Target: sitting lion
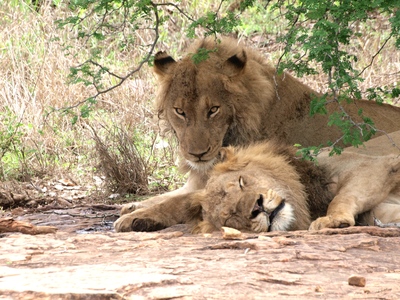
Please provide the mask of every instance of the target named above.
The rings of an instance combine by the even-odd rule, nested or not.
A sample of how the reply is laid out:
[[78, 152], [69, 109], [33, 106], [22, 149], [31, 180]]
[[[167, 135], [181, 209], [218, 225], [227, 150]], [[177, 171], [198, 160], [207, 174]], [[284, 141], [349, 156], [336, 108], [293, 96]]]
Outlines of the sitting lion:
[[[328, 126], [328, 117], [324, 115], [310, 116], [310, 100], [318, 93], [288, 74], [278, 75], [275, 70], [260, 53], [239, 44], [235, 39], [222, 38], [220, 42], [211, 37], [197, 41], [188, 51], [188, 55], [178, 62], [164, 52], [160, 52], [155, 56], [154, 70], [160, 80], [156, 105], [160, 119], [164, 121], [166, 128], [173, 132], [179, 141], [180, 153], [183, 158], [183, 170], [189, 173], [187, 182], [183, 188], [152, 199], [153, 203], [181, 194], [204, 188], [209, 177], [208, 172], [212, 167], [221, 148], [225, 146], [246, 146], [253, 142], [275, 138], [290, 145], [299, 144], [303, 146], [319, 145], [329, 141], [337, 141], [341, 135], [337, 128]], [[373, 102], [359, 100], [350, 104], [342, 103], [343, 107], [355, 122], [362, 122], [358, 114], [362, 108], [364, 115], [374, 120], [377, 129], [389, 132], [400, 130], [400, 108], [384, 104], [380, 105]], [[208, 59], [195, 64], [191, 56], [201, 48], [210, 50]], [[329, 114], [335, 111], [341, 111], [337, 103], [331, 102], [326, 107]], [[133, 204], [125, 207], [123, 213], [131, 211], [142, 206], [142, 204]]]
[[[221, 150], [219, 163], [214, 166], [209, 179], [204, 189], [175, 196], [158, 203], [122, 215], [114, 224], [116, 231], [156, 231], [177, 224], [184, 223], [189, 224], [194, 232], [211, 232], [225, 226], [245, 231], [258, 232], [331, 228], [352, 226], [356, 224], [356, 219], [366, 225], [371, 225], [372, 219], [376, 218], [385, 223], [400, 221], [400, 155], [376, 156], [369, 156], [345, 151], [342, 155], [329, 157], [327, 150], [318, 156], [318, 165], [297, 158], [293, 148], [272, 142], [263, 142], [244, 147], [228, 147]], [[385, 205], [389, 206], [396, 204], [388, 210]]]

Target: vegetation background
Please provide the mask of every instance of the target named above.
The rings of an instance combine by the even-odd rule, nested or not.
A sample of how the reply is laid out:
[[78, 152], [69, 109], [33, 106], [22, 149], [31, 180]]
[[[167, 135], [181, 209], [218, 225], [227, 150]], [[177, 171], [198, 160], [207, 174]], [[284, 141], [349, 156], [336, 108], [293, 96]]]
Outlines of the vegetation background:
[[[274, 64], [302, 77], [302, 81], [319, 91], [347, 90], [342, 95], [354, 95], [399, 105], [400, 59], [399, 51], [400, 13], [394, 1], [354, 1], [370, 5], [368, 9], [358, 7], [365, 14], [352, 17], [342, 24], [343, 15], [329, 15], [318, 6], [313, 10], [304, 10], [304, 5], [311, 7], [314, 1], [225, 1], [217, 0], [165, 2], [138, 1], [38, 0], [34, 1], [11, 0], [0, 3], [0, 190], [19, 190], [26, 183], [36, 188], [44, 197], [46, 193], [44, 186], [63, 178], [86, 187], [85, 193], [98, 201], [114, 201], [105, 196], [117, 192], [127, 201], [134, 197], [174, 189], [182, 184], [184, 178], [177, 170], [178, 159], [176, 141], [171, 136], [161, 136], [156, 115], [152, 105], [157, 84], [151, 70], [151, 60], [156, 51], [165, 50], [178, 59], [193, 38], [220, 32], [234, 36], [260, 51]], [[311, 57], [312, 49], [310, 30], [316, 29], [321, 19], [330, 31], [335, 24], [351, 30], [337, 46], [339, 61], [349, 63], [345, 72], [355, 81], [332, 82], [333, 72], [340, 71], [334, 63], [327, 69], [323, 62]], [[348, 5], [351, 1], [319, 1]], [[304, 44], [311, 48], [305, 51]]]

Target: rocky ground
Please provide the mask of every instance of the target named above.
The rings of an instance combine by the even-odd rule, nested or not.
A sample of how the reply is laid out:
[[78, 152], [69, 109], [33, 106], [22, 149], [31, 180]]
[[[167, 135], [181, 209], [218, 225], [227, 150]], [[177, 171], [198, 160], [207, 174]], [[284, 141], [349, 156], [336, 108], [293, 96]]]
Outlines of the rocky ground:
[[[220, 232], [209, 235], [192, 235], [185, 232], [185, 227], [181, 225], [156, 233], [115, 233], [111, 231], [99, 233], [83, 234], [60, 231], [54, 234], [30, 235], [12, 233], [0, 235], [0, 299], [222, 299], [261, 299], [273, 297], [277, 299], [400, 299], [400, 229], [394, 228], [359, 227], [337, 230], [327, 230], [316, 233], [307, 232], [275, 233], [257, 235], [244, 233], [239, 240], [225, 240]], [[351, 276], [358, 276], [352, 281]]]

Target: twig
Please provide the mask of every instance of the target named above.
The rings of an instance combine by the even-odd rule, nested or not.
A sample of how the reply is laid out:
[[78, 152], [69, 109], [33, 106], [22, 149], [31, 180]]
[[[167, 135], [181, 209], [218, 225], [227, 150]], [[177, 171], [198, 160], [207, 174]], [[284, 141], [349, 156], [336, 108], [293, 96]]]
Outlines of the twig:
[[155, 7], [158, 6], [171, 6], [175, 8], [183, 15], [189, 20], [193, 22], [197, 21], [196, 20], [192, 18], [188, 15], [177, 5], [173, 3], [169, 2], [165, 3], [152, 3]]
[[177, 5], [170, 3], [166, 3], [160, 4], [152, 2], [153, 10], [155, 17], [155, 25], [153, 29], [155, 34], [155, 37], [153, 41], [149, 46], [150, 48], [147, 54], [137, 67], [130, 71], [125, 76], [121, 76], [111, 72], [98, 63], [92, 60], [89, 60], [84, 63], [90, 63], [106, 71], [110, 75], [120, 80], [119, 82], [112, 86], [104, 90], [99, 90], [93, 82], [93, 85], [96, 89], [97, 93], [93, 96], [83, 100], [79, 101], [74, 104], [67, 107], [57, 108], [47, 113], [46, 118], [54, 111], [67, 111], [75, 108], [80, 106], [88, 101], [88, 99], [95, 99], [99, 96], [107, 93], [115, 89], [120, 86], [129, 78], [135, 73], [141, 70], [141, 69], [145, 63], [149, 62], [154, 52], [157, 43], [159, 39], [159, 32], [160, 20], [158, 12], [157, 7], [160, 6], [170, 5], [176, 8], [189, 19], [192, 20], [190, 17], [183, 13], [183, 12]]
[[400, 228], [400, 223], [385, 223], [385, 224], [383, 223], [378, 219], [374, 217], [374, 226], [376, 226], [382, 228]]
[[366, 66], [364, 68], [357, 76], [358, 77], [362, 75], [366, 69], [368, 69], [373, 63], [373, 62], [375, 59], [380, 53], [386, 45], [391, 38], [392, 38], [393, 34], [392, 32], [383, 44], [379, 49], [372, 57], [370, 63]]
[[0, 219], [0, 233], [11, 232], [18, 232], [26, 234], [31, 234], [33, 235], [40, 234], [55, 233], [57, 230], [57, 228], [52, 226], [36, 226], [26, 222], [18, 221], [17, 221], [12, 218], [2, 218], [4, 219]]
[[[277, 63], [276, 66], [275, 75], [274, 73], [273, 77], [275, 88], [276, 98], [277, 96], [278, 101], [280, 101], [280, 96], [278, 90], [278, 84], [276, 80], [278, 73], [279, 66], [283, 58], [288, 51], [287, 46], [288, 46], [287, 44], [284, 51], [279, 58]], [[297, 17], [294, 21], [289, 30], [289, 32], [292, 30], [297, 23], [299, 19], [298, 15]]]
[[43, 214], [50, 214], [61, 215], [65, 215], [73, 217], [78, 217], [92, 219], [102, 219], [112, 217], [118, 217], [121, 215], [117, 214], [113, 213], [114, 214], [101, 214], [103, 215], [97, 214], [93, 215], [83, 214], [77, 214], [65, 212], [49, 211], [47, 212], [43, 212]]

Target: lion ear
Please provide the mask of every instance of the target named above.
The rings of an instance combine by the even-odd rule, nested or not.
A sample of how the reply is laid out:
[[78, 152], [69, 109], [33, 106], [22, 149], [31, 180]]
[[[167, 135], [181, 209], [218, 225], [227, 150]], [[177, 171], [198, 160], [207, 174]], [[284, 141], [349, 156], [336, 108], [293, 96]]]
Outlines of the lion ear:
[[162, 76], [163, 75], [171, 73], [171, 69], [176, 63], [176, 61], [164, 51], [159, 51], [161, 52], [156, 53], [154, 61], [154, 69], [155, 73]]
[[224, 71], [230, 76], [234, 76], [239, 74], [245, 67], [247, 60], [247, 56], [244, 50], [242, 52], [234, 55], [227, 59], [227, 60], [224, 65]]
[[219, 152], [220, 160], [222, 162], [229, 160], [234, 156], [234, 148], [232, 147], [223, 147], [225, 148], [221, 148]]

